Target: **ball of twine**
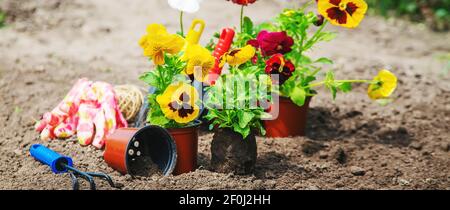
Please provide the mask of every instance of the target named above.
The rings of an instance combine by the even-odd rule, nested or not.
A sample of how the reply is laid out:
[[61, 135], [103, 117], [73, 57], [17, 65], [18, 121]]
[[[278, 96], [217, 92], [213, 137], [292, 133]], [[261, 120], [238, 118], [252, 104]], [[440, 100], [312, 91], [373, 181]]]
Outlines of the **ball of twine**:
[[118, 100], [119, 106], [119, 108], [123, 115], [126, 120], [129, 121], [133, 119], [138, 113], [144, 101], [144, 97], [142, 93], [138, 87], [133, 85], [121, 85], [113, 87], [116, 94]]

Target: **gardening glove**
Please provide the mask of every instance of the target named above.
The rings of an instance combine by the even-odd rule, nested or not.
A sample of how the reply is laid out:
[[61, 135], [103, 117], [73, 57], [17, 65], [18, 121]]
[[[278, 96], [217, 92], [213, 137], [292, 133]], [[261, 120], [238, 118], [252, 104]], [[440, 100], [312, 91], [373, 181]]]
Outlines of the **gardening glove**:
[[79, 120], [77, 128], [77, 136], [78, 140], [81, 145], [87, 145], [91, 144], [97, 148], [101, 149], [104, 145], [106, 136], [114, 132], [116, 128], [127, 127], [127, 123], [120, 111], [113, 88], [110, 84], [102, 82], [95, 82], [81, 97], [82, 102], [78, 111]]
[[50, 112], [45, 113], [40, 121], [37, 122], [35, 126], [36, 131], [40, 132], [42, 134], [40, 136], [42, 140], [48, 140], [56, 138], [67, 138], [73, 135], [75, 130], [75, 127], [77, 119], [70, 117], [75, 115], [78, 109], [80, 101], [80, 96], [83, 90], [91, 84], [87, 79], [84, 78], [79, 80], [76, 83], [69, 92], [59, 104]]
[[77, 137], [80, 144], [85, 145], [93, 144], [96, 148], [102, 148], [104, 145], [104, 140], [105, 136], [114, 132], [116, 128], [127, 127], [127, 123], [119, 109], [119, 108], [113, 87], [107, 83], [101, 82], [93, 82], [86, 79], [80, 79], [74, 86], [69, 93], [59, 105], [51, 112], [43, 114], [43, 119], [36, 124], [36, 130], [41, 133], [41, 140], [48, 140], [58, 138], [68, 138], [77, 133]]

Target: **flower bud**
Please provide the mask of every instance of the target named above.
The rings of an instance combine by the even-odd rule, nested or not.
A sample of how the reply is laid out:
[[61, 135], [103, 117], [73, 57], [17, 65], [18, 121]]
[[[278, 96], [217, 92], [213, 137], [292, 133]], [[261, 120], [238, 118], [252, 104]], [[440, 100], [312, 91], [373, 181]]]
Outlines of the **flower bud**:
[[319, 14], [319, 15], [316, 16], [316, 21], [314, 23], [315, 26], [322, 26], [324, 22], [324, 16], [323, 16]]

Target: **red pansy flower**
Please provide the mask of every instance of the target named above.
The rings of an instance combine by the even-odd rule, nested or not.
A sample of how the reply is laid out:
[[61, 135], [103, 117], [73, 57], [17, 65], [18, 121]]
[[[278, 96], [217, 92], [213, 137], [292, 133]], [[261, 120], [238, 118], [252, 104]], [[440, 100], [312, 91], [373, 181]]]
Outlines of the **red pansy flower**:
[[262, 52], [263, 56], [272, 56], [272, 55], [280, 53], [281, 54], [285, 54], [291, 51], [292, 51], [292, 46], [294, 45], [294, 41], [292, 37], [288, 36], [286, 32], [285, 31], [281, 32], [270, 32], [263, 30], [258, 35], [256, 40], [252, 40], [248, 41], [248, 43], [256, 48], [260, 48]]
[[[241, 5], [246, 6], [250, 4], [252, 4], [256, 2], [256, 0], [232, 0], [233, 3]], [[229, 1], [231, 0], [226, 0]]]
[[295, 67], [291, 61], [285, 59], [283, 55], [281, 54], [276, 54], [266, 61], [266, 65], [265, 72], [268, 74], [275, 74], [279, 75], [279, 77], [278, 81], [272, 81], [275, 83], [280, 85], [284, 84], [285, 81], [291, 77], [293, 72], [295, 71]]

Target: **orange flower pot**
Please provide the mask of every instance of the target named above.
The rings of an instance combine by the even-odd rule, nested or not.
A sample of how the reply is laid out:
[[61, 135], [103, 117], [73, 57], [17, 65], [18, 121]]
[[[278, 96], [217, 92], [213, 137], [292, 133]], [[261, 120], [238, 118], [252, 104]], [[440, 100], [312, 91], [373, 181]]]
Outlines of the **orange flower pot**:
[[279, 106], [274, 108], [278, 108], [279, 112], [278, 118], [272, 120], [268, 120], [264, 121], [264, 126], [266, 130], [266, 137], [277, 138], [281, 138], [297, 136], [304, 136], [307, 118], [307, 113], [309, 108], [309, 104], [311, 100], [311, 97], [308, 97], [304, 105], [300, 107], [295, 104], [288, 98], [280, 97], [279, 104], [275, 104], [272, 106]]
[[134, 171], [139, 170], [132, 168], [131, 162], [138, 157], [150, 157], [155, 164], [160, 168], [164, 175], [168, 175], [172, 173], [175, 167], [177, 159], [177, 150], [176, 145], [172, 137], [167, 130], [158, 126], [149, 125], [140, 129], [136, 128], [123, 128], [117, 129], [113, 134], [106, 136], [106, 145], [104, 155], [104, 159], [109, 166], [123, 174], [127, 174], [134, 175]]
[[174, 175], [177, 175], [190, 172], [195, 171], [197, 167], [198, 141], [198, 130], [201, 123], [202, 122], [198, 121], [193, 125], [188, 127], [180, 128], [173, 128], [167, 129], [172, 136], [177, 146], [177, 163], [173, 172]]

